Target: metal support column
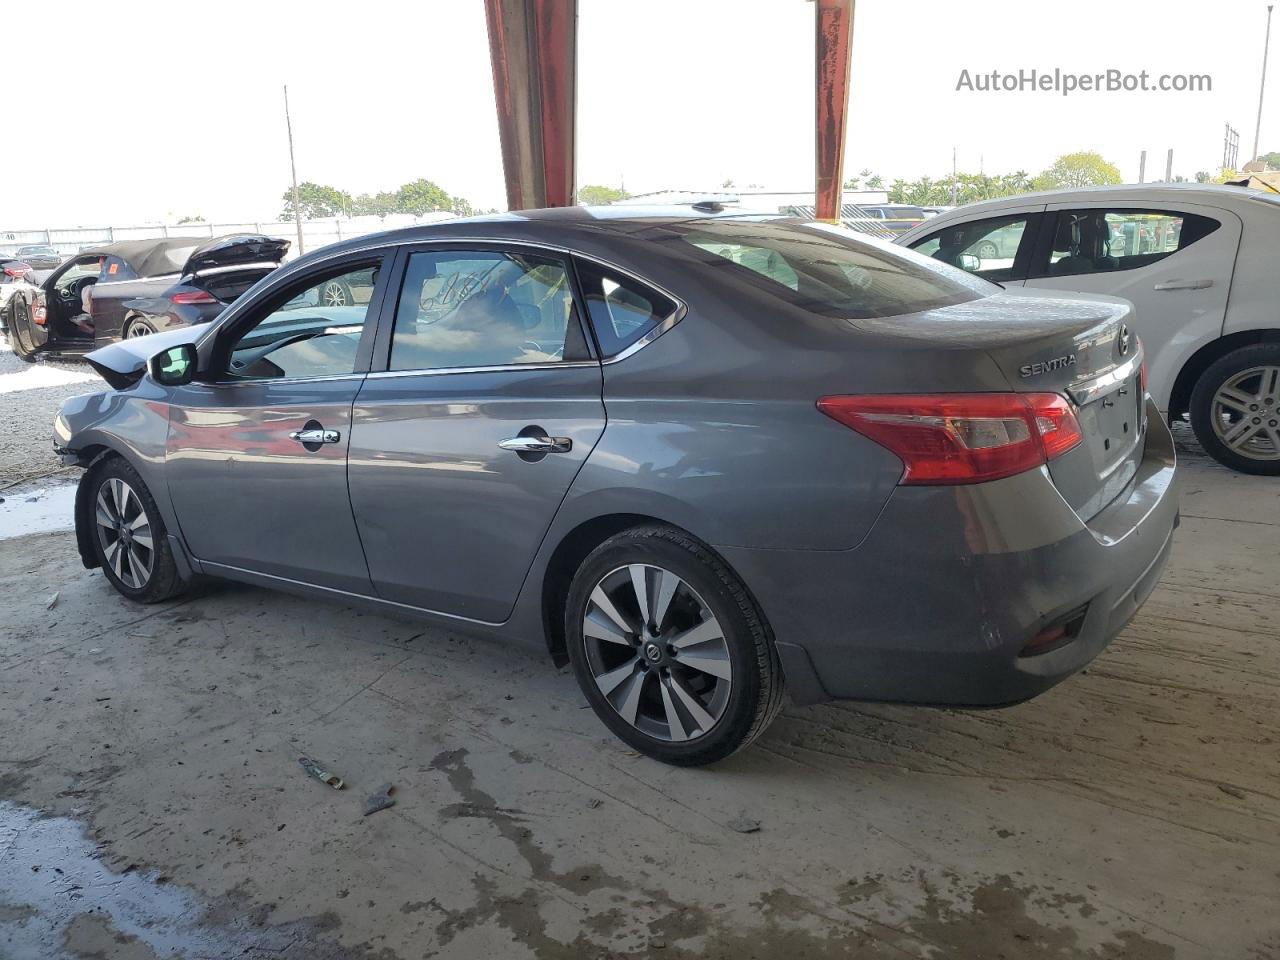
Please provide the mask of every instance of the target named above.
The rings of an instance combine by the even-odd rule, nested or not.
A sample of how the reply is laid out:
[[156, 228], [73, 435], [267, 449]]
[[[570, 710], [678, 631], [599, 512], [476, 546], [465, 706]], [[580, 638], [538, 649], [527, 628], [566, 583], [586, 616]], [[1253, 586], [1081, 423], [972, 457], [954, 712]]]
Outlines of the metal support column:
[[513, 210], [572, 205], [574, 201], [577, 0], [485, 0], [485, 4], [508, 207]]
[[852, 34], [855, 0], [815, 0], [816, 37], [816, 202], [816, 219], [834, 222], [839, 220], [847, 123]]

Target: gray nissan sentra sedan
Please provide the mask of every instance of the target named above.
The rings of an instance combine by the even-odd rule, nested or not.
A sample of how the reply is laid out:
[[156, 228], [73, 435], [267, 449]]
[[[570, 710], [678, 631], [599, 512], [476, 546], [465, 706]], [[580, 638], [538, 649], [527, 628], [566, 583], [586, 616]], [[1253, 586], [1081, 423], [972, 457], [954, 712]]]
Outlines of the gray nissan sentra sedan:
[[[75, 507], [80, 554], [128, 598], [152, 603], [174, 595], [195, 575], [217, 575], [531, 642], [574, 672], [588, 701], [611, 731], [636, 749], [671, 764], [711, 763], [753, 740], [777, 713], [785, 688], [797, 704], [839, 698], [990, 707], [1029, 699], [1090, 662], [1130, 619], [1158, 581], [1178, 518], [1173, 440], [1145, 394], [1141, 344], [1129, 334], [1130, 305], [1111, 298], [1007, 291], [937, 261], [815, 224], [691, 209], [574, 208], [461, 220], [356, 239], [319, 250], [267, 276], [210, 324], [118, 343], [89, 356], [114, 390], [67, 400], [54, 427], [63, 460], [86, 467]], [[369, 289], [367, 304], [332, 306], [317, 293], [334, 280]]]

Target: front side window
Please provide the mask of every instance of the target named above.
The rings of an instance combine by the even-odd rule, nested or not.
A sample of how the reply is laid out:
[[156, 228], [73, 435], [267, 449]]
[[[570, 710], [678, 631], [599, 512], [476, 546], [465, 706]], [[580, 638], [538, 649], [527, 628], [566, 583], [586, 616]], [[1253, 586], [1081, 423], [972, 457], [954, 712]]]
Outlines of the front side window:
[[701, 254], [701, 261], [714, 269], [731, 272], [801, 309], [824, 316], [854, 319], [894, 316], [966, 302], [996, 293], [999, 289], [979, 279], [903, 249], [861, 239], [846, 230], [814, 225], [724, 219], [673, 224], [670, 229]]
[[334, 290], [354, 291], [371, 287], [379, 268], [378, 262], [349, 265], [302, 280], [270, 300], [261, 314], [230, 348], [227, 373], [231, 379], [301, 379], [347, 375], [355, 372], [356, 353], [368, 316], [368, 300], [360, 304], [355, 297], [343, 303], [334, 303]]
[[1027, 230], [1029, 219], [1026, 215], [1015, 215], [949, 225], [921, 241], [912, 244], [912, 248], [920, 253], [987, 279], [1001, 282], [1016, 279], [1014, 263], [1020, 245]]
[[389, 370], [405, 371], [547, 363], [586, 358], [585, 340], [576, 314], [570, 280], [564, 261], [536, 254], [478, 250], [464, 251], [416, 252], [409, 257], [395, 315]]
[[1143, 210], [1066, 210], [1057, 212], [1047, 267], [1040, 273], [1050, 276], [1076, 275], [1134, 269], [1149, 265], [1183, 249], [1217, 229], [1220, 222], [1199, 215], [1165, 211]]

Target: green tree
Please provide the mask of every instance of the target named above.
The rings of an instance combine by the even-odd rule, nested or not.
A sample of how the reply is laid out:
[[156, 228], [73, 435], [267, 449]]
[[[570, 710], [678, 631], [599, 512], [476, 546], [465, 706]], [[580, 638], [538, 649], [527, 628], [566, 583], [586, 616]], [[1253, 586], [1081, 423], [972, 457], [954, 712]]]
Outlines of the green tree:
[[445, 191], [432, 181], [421, 179], [402, 185], [396, 193], [398, 212], [421, 216], [429, 212], [442, 211], [450, 211], [454, 200]]
[[1195, 180], [1197, 183], [1204, 184], [1212, 182], [1213, 176], [1211, 172], [1207, 171], [1198, 171], [1195, 175]]
[[352, 213], [356, 216], [374, 215], [383, 216], [397, 212], [398, 196], [391, 192], [382, 191], [372, 195], [365, 193], [355, 197], [352, 203]]
[[[331, 217], [342, 215], [350, 209], [352, 201], [350, 194], [330, 186], [307, 182], [298, 184], [298, 202], [304, 219]], [[295, 217], [292, 188], [283, 193], [284, 204], [280, 220], [291, 220]]]
[[960, 173], [935, 180], [927, 176], [915, 181], [895, 180], [889, 190], [889, 202], [917, 205], [935, 206], [968, 203], [1027, 192], [1031, 189], [1031, 177], [1024, 171], [1017, 171], [1009, 174], [993, 175], [982, 173]]
[[1280, 151], [1263, 154], [1259, 157], [1270, 169], [1280, 169]]
[[1100, 154], [1095, 152], [1083, 151], [1059, 156], [1054, 164], [1031, 181], [1035, 189], [1059, 189], [1121, 183], [1121, 176], [1117, 167], [1104, 159]]
[[630, 194], [624, 189], [592, 184], [579, 187], [577, 198], [580, 205], [605, 205], [629, 198]]
[[189, 215], [183, 217], [177, 221], [178, 225], [206, 222], [204, 217], [199, 215]]

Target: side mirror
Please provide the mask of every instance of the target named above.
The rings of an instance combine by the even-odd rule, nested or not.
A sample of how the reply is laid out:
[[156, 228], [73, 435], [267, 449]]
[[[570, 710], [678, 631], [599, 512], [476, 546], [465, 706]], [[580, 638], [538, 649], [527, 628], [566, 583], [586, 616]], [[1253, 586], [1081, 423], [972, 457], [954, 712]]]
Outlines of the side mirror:
[[957, 261], [957, 265], [962, 269], [970, 273], [974, 273], [980, 270], [982, 265], [982, 260], [975, 255], [965, 253], [958, 256]]
[[195, 346], [191, 344], [179, 344], [151, 357], [148, 362], [148, 371], [151, 377], [156, 383], [166, 386], [180, 386], [192, 382], [197, 371], [198, 363], [198, 356]]

